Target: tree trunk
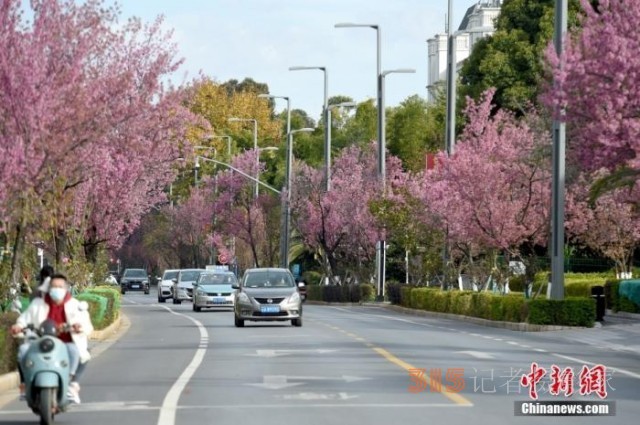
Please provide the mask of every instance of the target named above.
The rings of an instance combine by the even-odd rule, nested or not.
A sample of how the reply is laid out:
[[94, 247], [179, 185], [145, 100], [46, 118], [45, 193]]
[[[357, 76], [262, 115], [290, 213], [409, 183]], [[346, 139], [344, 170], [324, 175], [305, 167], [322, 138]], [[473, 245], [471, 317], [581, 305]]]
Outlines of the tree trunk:
[[11, 286], [15, 288], [20, 288], [21, 270], [21, 265], [25, 239], [26, 216], [23, 214], [19, 222], [16, 226], [16, 232], [13, 244], [13, 253], [11, 263]]

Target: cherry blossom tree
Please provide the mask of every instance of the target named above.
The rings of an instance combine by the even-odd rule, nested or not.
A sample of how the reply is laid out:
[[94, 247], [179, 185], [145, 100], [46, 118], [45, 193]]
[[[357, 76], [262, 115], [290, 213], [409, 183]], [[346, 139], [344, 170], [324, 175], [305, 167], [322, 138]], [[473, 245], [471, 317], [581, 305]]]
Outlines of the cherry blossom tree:
[[[376, 167], [377, 161], [376, 146], [372, 143], [362, 148], [356, 145], [345, 148], [332, 164], [332, 190], [326, 193], [322, 188], [322, 171], [303, 164], [297, 165], [293, 187], [292, 198], [293, 221], [308, 248], [319, 254], [328, 277], [333, 277], [354, 270], [356, 264], [371, 262], [375, 256], [375, 245], [377, 240], [384, 236], [384, 214], [379, 211], [375, 216], [371, 207], [374, 201], [382, 199], [380, 185]], [[394, 200], [397, 192], [406, 185], [406, 175], [402, 170], [401, 163], [396, 157], [387, 156], [387, 199]]]
[[117, 246], [137, 224], [141, 215], [163, 198], [162, 189], [173, 179], [172, 162], [179, 154], [179, 141], [184, 139], [187, 128], [196, 121], [183, 106], [180, 90], [167, 90], [161, 82], [180, 65], [170, 33], [161, 30], [162, 20], [146, 25], [135, 18], [121, 24], [118, 7], [110, 7], [98, 0], [81, 4], [68, 0], [34, 0], [28, 3], [17, 0], [7, 0], [0, 4], [0, 180], [0, 220], [4, 223], [0, 231], [11, 238], [14, 252], [12, 268], [15, 282], [23, 246], [27, 236], [52, 242], [50, 249], [58, 253], [71, 232], [82, 235], [79, 239], [90, 249], [101, 243]]
[[633, 255], [640, 239], [640, 214], [636, 204], [640, 191], [640, 187], [637, 183], [631, 188], [621, 188], [605, 193], [597, 198], [593, 203], [590, 199], [589, 188], [593, 182], [606, 176], [608, 172], [603, 169], [595, 173], [588, 178], [583, 175], [571, 186], [567, 198], [567, 231], [575, 241], [590, 248], [608, 258], [614, 261], [617, 275], [621, 278], [630, 277]]
[[510, 113], [503, 110], [492, 111], [493, 90], [486, 92], [478, 103], [470, 99], [466, 110], [467, 124], [458, 141], [455, 154], [451, 157], [441, 154], [436, 169], [428, 172], [425, 181], [424, 199], [427, 207], [437, 215], [451, 242], [466, 244], [473, 253], [474, 246], [501, 251], [507, 256], [528, 260], [535, 246], [544, 246], [547, 242], [549, 227], [550, 177], [546, 146], [550, 144], [548, 133], [537, 130], [535, 112], [530, 112], [527, 120], [518, 120]]
[[565, 52], [562, 57], [558, 57], [550, 46], [547, 56], [553, 73], [554, 84], [549, 86], [543, 96], [543, 101], [567, 121], [569, 130], [568, 147], [579, 160], [582, 169], [593, 171], [603, 167], [613, 170], [626, 166], [633, 170], [634, 180], [640, 172], [640, 100], [639, 89], [640, 61], [638, 54], [640, 43], [640, 34], [634, 30], [640, 20], [640, 3], [611, 0], [601, 0], [597, 2], [581, 0], [583, 15], [580, 29], [565, 40]]

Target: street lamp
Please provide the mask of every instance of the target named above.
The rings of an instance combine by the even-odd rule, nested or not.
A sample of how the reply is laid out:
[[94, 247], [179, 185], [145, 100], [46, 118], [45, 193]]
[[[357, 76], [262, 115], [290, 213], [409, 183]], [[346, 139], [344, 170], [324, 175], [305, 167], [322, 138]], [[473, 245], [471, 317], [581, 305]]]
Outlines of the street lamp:
[[[281, 228], [280, 254], [281, 262], [281, 267], [288, 267], [288, 238], [284, 236], [288, 232], [286, 208], [286, 204], [282, 209]], [[279, 96], [268, 94], [260, 94], [257, 98], [272, 99], [284, 99], [287, 103], [287, 124], [286, 122], [287, 132], [286, 137], [287, 141], [286, 160], [286, 164], [290, 164], [292, 154], [289, 140], [291, 136], [291, 117], [290, 98], [286, 96]], [[285, 183], [286, 185], [290, 178], [290, 169], [288, 165], [286, 168]], [[282, 202], [286, 202], [283, 198]]]
[[293, 148], [293, 135], [297, 133], [306, 132], [312, 132], [316, 130], [312, 128], [302, 128], [288, 132], [287, 137], [288, 144], [287, 147], [288, 156], [287, 154], [286, 175], [287, 176], [286, 187], [287, 192], [286, 195], [284, 225], [284, 230], [281, 238], [285, 241], [281, 245], [281, 255], [285, 255], [281, 259], [281, 267], [289, 269], [289, 260], [288, 256], [289, 252], [291, 227], [291, 204], [292, 182]]
[[[252, 122], [254, 127], [253, 131], [253, 135], [254, 149], [256, 152], [256, 173], [259, 173], [259, 157], [257, 139], [257, 125], [258, 123], [256, 119], [248, 118], [239, 118], [233, 117], [228, 119], [229, 122]], [[258, 196], [259, 186], [256, 182], [254, 192], [254, 197], [256, 200]], [[257, 176], [256, 179], [257, 181]]]
[[[200, 167], [199, 160], [200, 156], [196, 156], [195, 161], [194, 167], [195, 171], [195, 185], [197, 188], [198, 184], [198, 171]], [[218, 156], [217, 155], [217, 150], [215, 147], [201, 146], [194, 146], [194, 149], [201, 150], [206, 150], [213, 151], [214, 153], [214, 157]]]
[[[381, 182], [384, 197], [386, 193], [386, 118], [384, 112], [379, 117], [381, 131], [379, 135], [379, 143], [378, 166]], [[378, 244], [378, 255], [376, 256], [378, 268], [377, 273], [377, 282], [378, 286], [377, 291], [378, 299], [383, 300], [385, 293], [386, 267], [386, 241], [382, 237]], [[378, 106], [379, 110], [385, 111], [385, 80], [387, 75], [394, 73], [415, 73], [415, 69], [404, 68], [396, 69], [383, 71], [380, 75], [380, 84], [381, 94]]]
[[331, 155], [331, 128], [328, 107], [328, 71], [326, 67], [322, 66], [294, 66], [289, 68], [290, 71], [309, 70], [321, 70], [324, 74], [324, 92], [323, 113], [323, 117], [325, 121], [325, 132], [324, 155], [325, 162], [324, 166], [325, 170], [325, 189], [328, 193], [330, 189], [330, 177]]
[[[378, 117], [378, 126], [377, 130], [378, 138], [378, 148], [379, 152], [382, 152], [382, 147], [381, 143], [383, 128], [381, 124], [383, 120], [384, 109], [380, 107], [382, 100], [382, 84], [381, 77], [382, 79], [381, 62], [381, 27], [376, 24], [341, 23], [339, 23], [334, 25], [335, 28], [371, 28], [376, 30], [377, 38], [376, 37], [377, 65], [376, 71], [377, 91]], [[379, 167], [378, 172], [380, 177], [382, 177], [382, 171]]]
[[205, 138], [209, 140], [219, 138], [226, 138], [227, 140], [227, 149], [229, 158], [231, 158], [232, 153], [231, 148], [231, 144], [232, 140], [231, 136], [225, 135], [210, 135]]

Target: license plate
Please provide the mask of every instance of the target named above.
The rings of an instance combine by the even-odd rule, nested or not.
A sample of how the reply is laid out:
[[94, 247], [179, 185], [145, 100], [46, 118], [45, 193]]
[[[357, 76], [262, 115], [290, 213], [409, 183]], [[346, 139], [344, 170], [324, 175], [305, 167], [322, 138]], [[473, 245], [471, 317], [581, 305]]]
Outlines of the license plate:
[[137, 289], [141, 287], [138, 285], [131, 285], [132, 288], [136, 288]]
[[227, 300], [223, 297], [214, 297], [213, 299], [213, 303], [216, 304], [224, 304], [226, 301]]
[[280, 312], [280, 306], [276, 305], [271, 305], [269, 306], [261, 306], [261, 313], [276, 313]]

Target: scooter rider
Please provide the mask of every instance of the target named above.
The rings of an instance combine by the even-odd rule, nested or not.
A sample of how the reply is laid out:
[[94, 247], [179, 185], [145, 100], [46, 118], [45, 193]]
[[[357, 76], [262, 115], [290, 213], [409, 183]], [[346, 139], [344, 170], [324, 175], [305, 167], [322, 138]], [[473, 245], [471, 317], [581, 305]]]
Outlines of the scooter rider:
[[[16, 323], [11, 328], [12, 335], [18, 335], [30, 324], [37, 328], [47, 319], [53, 320], [61, 331], [65, 325], [71, 326], [71, 332], [63, 332], [58, 335], [59, 339], [65, 342], [69, 353], [70, 367], [70, 380], [68, 398], [74, 402], [80, 404], [79, 391], [80, 393], [79, 379], [90, 357], [88, 350], [88, 335], [92, 332], [93, 328], [87, 308], [81, 308], [80, 302], [71, 296], [66, 277], [61, 274], [54, 274], [50, 280], [47, 294], [41, 298], [35, 298], [26, 310], [21, 314]], [[28, 350], [29, 344], [25, 343], [19, 347], [18, 360], [19, 364]], [[24, 384], [21, 384], [21, 398], [24, 393]]]

